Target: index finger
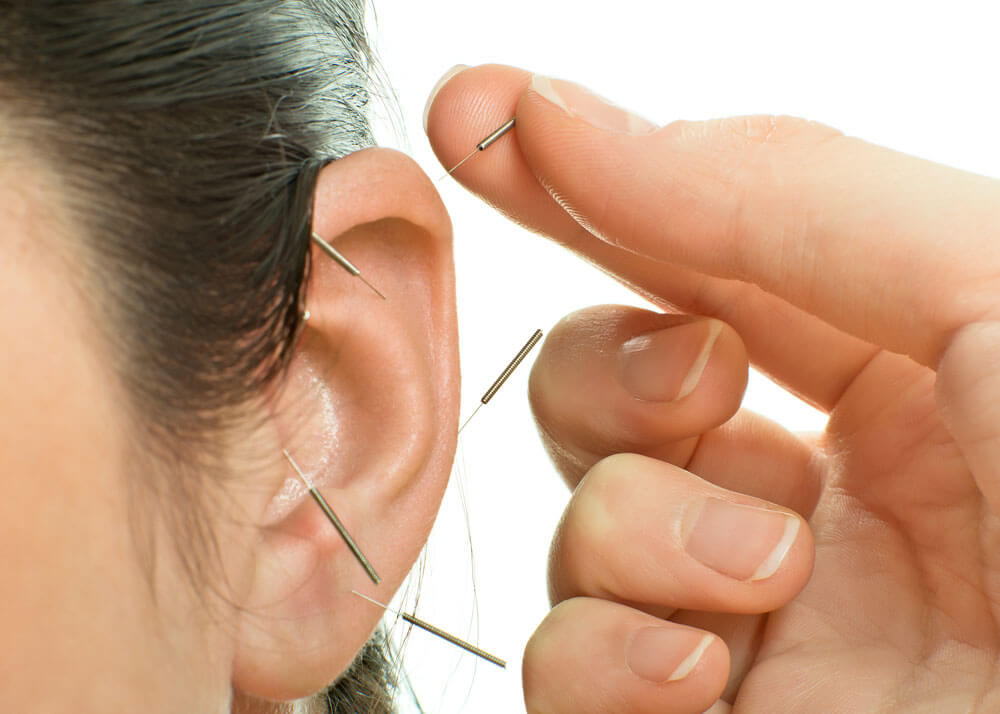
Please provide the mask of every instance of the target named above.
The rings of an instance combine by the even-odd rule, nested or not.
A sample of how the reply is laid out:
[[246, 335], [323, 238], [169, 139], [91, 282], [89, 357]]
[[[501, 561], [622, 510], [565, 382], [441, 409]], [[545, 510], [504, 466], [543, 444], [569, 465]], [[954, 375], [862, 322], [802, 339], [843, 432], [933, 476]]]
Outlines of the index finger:
[[[648, 133], [626, 133], [645, 124], [622, 118], [618, 130], [594, 127], [580, 113], [594, 110], [595, 99], [568, 82], [524, 82], [518, 102], [516, 140], [529, 171], [584, 229], [616, 248], [711, 275], [751, 282], [855, 336], [934, 366], [952, 331], [993, 311], [1000, 265], [996, 238], [1000, 193], [994, 181], [879, 148], [814, 123], [786, 118], [761, 117], [696, 123], [678, 122]], [[614, 110], [600, 108], [602, 126], [613, 126]]]
[[[849, 335], [752, 284], [710, 276], [679, 265], [668, 264], [618, 248], [593, 236], [569, 215], [538, 180], [522, 154], [516, 130], [462, 166], [452, 175], [471, 191], [522, 226], [546, 236], [601, 267], [604, 271], [660, 306], [675, 312], [714, 317], [735, 327], [743, 340], [754, 365], [810, 403], [829, 412], [878, 347]], [[431, 144], [444, 166], [455, 166], [485, 134], [511, 117], [532, 76], [530, 72], [500, 65], [488, 65], [447, 73], [428, 102], [426, 127]]]

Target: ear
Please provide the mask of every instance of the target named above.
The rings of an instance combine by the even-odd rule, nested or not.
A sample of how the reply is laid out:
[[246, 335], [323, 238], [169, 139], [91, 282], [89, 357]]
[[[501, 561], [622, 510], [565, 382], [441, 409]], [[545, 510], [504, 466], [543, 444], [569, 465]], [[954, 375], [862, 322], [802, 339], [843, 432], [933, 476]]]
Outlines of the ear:
[[[353, 262], [387, 297], [385, 301], [314, 246], [306, 299], [310, 314], [271, 419], [274, 457], [268, 467], [269, 495], [247, 505], [262, 515], [241, 610], [232, 682], [238, 691], [267, 699], [287, 700], [312, 694], [333, 681], [349, 664], [370, 635], [383, 612], [350, 593], [353, 588], [384, 601], [390, 600], [425, 542], [442, 497], [455, 453], [459, 388], [451, 225], [439, 195], [422, 170], [404, 154], [372, 147], [327, 165], [320, 175], [315, 199], [314, 230]], [[375, 587], [280, 453], [286, 448], [339, 516], [383, 580]]]

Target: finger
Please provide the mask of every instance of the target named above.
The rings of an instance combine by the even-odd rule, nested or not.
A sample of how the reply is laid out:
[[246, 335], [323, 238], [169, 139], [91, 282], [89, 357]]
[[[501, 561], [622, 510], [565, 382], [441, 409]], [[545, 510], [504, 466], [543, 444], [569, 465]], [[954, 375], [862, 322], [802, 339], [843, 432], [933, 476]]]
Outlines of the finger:
[[[751, 284], [707, 276], [689, 269], [639, 256], [595, 238], [567, 214], [537, 179], [518, 148], [518, 129], [463, 165], [454, 175], [468, 188], [516, 222], [556, 240], [596, 264], [653, 301], [682, 312], [716, 317], [733, 326], [744, 339], [754, 364], [806, 400], [829, 411], [853, 377], [871, 357], [874, 347], [837, 329]], [[514, 114], [520, 96], [532, 77], [528, 72], [508, 67], [488, 66], [469, 69], [450, 79], [432, 100], [429, 110], [428, 134], [435, 152], [447, 167], [455, 164], [486, 134]]]
[[1000, 514], [1000, 322], [985, 322], [970, 325], [957, 333], [945, 352], [938, 370], [936, 389], [944, 420], [960, 448], [979, 488], [985, 496], [995, 514]]
[[670, 614], [671, 621], [715, 634], [725, 643], [730, 654], [730, 669], [727, 684], [721, 696], [722, 701], [735, 701], [740, 687], [752, 668], [757, 657], [768, 621], [769, 614], [748, 615], [684, 610]]
[[747, 383], [747, 358], [740, 337], [721, 321], [660, 314], [624, 306], [597, 306], [568, 315], [549, 332], [533, 368], [528, 388], [534, 415], [550, 455], [569, 485], [573, 488], [588, 469], [605, 456], [622, 452], [648, 453], [653, 449], [662, 459], [686, 465], [696, 445], [698, 435], [727, 421], [738, 409]]
[[790, 118], [756, 117], [696, 123], [679, 122], [658, 129], [570, 83], [539, 78], [523, 92], [516, 111], [519, 148], [539, 181], [585, 229], [611, 244], [655, 260], [680, 264], [707, 274], [750, 282], [863, 339], [935, 367], [949, 335], [963, 325], [995, 312], [1000, 256], [997, 246], [1000, 193], [996, 182], [867, 144], [815, 123]]
[[728, 671], [728, 657], [724, 644], [711, 634], [661, 620], [619, 604], [595, 599], [579, 598], [562, 603], [552, 610], [533, 635], [526, 648], [522, 670], [526, 707], [529, 714], [607, 714], [612, 711], [627, 714], [701, 714], [717, 700], [725, 683]]
[[[824, 452], [818, 445], [811, 445], [779, 424], [749, 410], [741, 410], [735, 417], [719, 427], [702, 435], [698, 440], [695, 450], [687, 462], [674, 464], [724, 489], [735, 491], [785, 507], [807, 518], [811, 516], [821, 495]], [[659, 458], [659, 454], [652, 450], [648, 455]]]
[[591, 470], [576, 489], [554, 539], [550, 559], [550, 591], [554, 602], [579, 595], [619, 600], [646, 609], [680, 608], [724, 612], [760, 613], [776, 609], [791, 600], [807, 582], [812, 567], [813, 549], [809, 528], [797, 514], [745, 495], [721, 489], [669, 464], [630, 453], [605, 458]]
[[612, 454], [630, 452], [653, 457], [686, 469], [715, 484], [809, 514], [819, 495], [818, 452], [777, 424], [748, 411], [737, 412], [746, 382], [746, 358], [737, 334], [718, 321], [655, 313], [624, 306], [598, 306], [572, 313], [551, 329], [532, 370], [528, 393], [545, 447], [566, 482], [572, 489], [595, 463]]

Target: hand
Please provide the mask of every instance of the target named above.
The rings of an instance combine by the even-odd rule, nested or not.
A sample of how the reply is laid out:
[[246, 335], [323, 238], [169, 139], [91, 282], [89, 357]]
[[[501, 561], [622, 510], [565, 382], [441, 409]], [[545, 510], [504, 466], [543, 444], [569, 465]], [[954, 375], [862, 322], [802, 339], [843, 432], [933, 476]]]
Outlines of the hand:
[[[521, 69], [489, 66], [465, 70], [443, 86], [430, 108], [428, 134], [441, 163], [450, 167], [487, 133], [516, 114], [515, 133], [458, 170], [455, 178], [508, 216], [594, 262], [674, 315], [617, 307], [594, 308], [568, 317], [548, 337], [533, 373], [531, 395], [541, 432], [558, 467], [574, 492], [553, 544], [550, 582], [555, 607], [528, 645], [524, 666], [526, 703], [532, 713], [743, 712], [999, 711], [1000, 701], [998, 606], [1000, 589], [1000, 184], [882, 149], [817, 124], [789, 118], [756, 117], [654, 127], [565, 83], [535, 82]], [[801, 439], [754, 414], [738, 411], [748, 362], [831, 415], [820, 439]]]

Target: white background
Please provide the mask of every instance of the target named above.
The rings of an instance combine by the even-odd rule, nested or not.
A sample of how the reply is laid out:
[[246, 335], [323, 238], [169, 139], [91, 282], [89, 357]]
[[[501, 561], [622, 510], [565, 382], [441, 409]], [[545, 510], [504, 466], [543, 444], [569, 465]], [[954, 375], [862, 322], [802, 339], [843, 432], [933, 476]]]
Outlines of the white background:
[[[436, 179], [443, 172], [429, 149], [420, 124], [425, 98], [440, 75], [454, 64], [504, 63], [579, 82], [657, 122], [758, 113], [789, 114], [815, 119], [876, 143], [990, 176], [1000, 173], [997, 91], [999, 25], [993, 2], [813, 2], [508, 0], [500, 4], [466, 0], [375, 0], [378, 20], [370, 26], [400, 104], [407, 139], [382, 129], [379, 142], [408, 152]], [[520, 657], [528, 637], [547, 610], [545, 564], [548, 542], [568, 496], [540, 447], [527, 405], [526, 382], [530, 360], [465, 431], [452, 484], [430, 543], [417, 613], [511, 661], [505, 672], [467, 656], [423, 633], [413, 632], [406, 647], [406, 668], [426, 712], [521, 712]], [[463, 379], [463, 417], [471, 412], [485, 388], [537, 326], [546, 330], [567, 312], [595, 303], [643, 303], [585, 263], [500, 218], [448, 179], [438, 185], [455, 224]], [[825, 418], [760, 378], [753, 377], [745, 404], [797, 430], [821, 430]], [[455, 486], [465, 484], [469, 527]]]

